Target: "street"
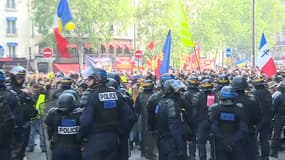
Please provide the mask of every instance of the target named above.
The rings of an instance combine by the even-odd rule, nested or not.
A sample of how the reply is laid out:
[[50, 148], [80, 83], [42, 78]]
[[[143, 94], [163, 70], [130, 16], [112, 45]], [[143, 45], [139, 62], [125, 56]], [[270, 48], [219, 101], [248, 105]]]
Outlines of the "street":
[[[46, 156], [45, 155], [46, 153], [41, 152], [39, 145], [36, 145], [34, 152], [27, 153], [27, 157], [23, 160], [46, 160]], [[131, 153], [131, 158], [130, 156], [129, 160], [146, 160], [148, 159], [142, 158], [140, 156], [140, 152], [136, 147]], [[279, 152], [279, 157], [278, 159], [272, 158], [269, 159], [272, 160], [285, 160], [285, 151], [281, 151], [283, 152]], [[35, 143], [38, 144], [39, 144], [39, 139], [37, 135]], [[208, 150], [209, 152], [209, 149]], [[198, 160], [198, 157], [197, 158]]]

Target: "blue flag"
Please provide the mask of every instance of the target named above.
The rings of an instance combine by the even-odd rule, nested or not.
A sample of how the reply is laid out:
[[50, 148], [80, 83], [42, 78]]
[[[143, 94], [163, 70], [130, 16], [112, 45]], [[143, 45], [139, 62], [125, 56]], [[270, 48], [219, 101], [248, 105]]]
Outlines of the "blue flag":
[[169, 30], [166, 40], [164, 44], [163, 51], [163, 59], [160, 69], [160, 74], [167, 73], [169, 69], [170, 59], [171, 43], [171, 30]]

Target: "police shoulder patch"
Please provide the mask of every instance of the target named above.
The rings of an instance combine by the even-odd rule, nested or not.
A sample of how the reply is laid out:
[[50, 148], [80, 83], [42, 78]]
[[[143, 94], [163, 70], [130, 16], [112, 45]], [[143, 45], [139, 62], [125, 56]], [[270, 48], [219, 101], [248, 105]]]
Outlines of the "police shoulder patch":
[[100, 102], [101, 101], [111, 101], [118, 100], [118, 97], [116, 92], [103, 92], [98, 94]]

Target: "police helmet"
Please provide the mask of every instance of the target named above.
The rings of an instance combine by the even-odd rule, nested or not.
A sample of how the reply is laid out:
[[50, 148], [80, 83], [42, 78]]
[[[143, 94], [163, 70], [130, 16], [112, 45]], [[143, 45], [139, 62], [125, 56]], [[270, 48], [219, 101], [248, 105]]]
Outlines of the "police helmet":
[[60, 80], [60, 81], [62, 88], [67, 89], [71, 88], [71, 84], [72, 85], [74, 81], [70, 78], [69, 77], [65, 77]]
[[88, 67], [83, 73], [84, 77], [88, 78], [89, 77], [94, 79], [95, 81], [95, 83], [102, 83], [100, 82], [106, 83], [107, 81], [107, 74], [106, 70], [100, 68], [96, 68], [91, 66], [92, 67]]
[[57, 78], [62, 77], [64, 77], [64, 73], [59, 71], [59, 73], [58, 71], [55, 75]]
[[218, 76], [217, 83], [219, 84], [228, 85], [230, 82], [229, 78], [227, 74], [222, 74]]
[[0, 73], [0, 83], [4, 83], [5, 81], [5, 76], [3, 72], [1, 70]]
[[233, 101], [232, 101], [237, 95], [236, 91], [230, 86], [224, 86], [221, 90], [220, 94], [221, 100], [221, 104], [224, 105], [233, 105]]
[[264, 85], [265, 83], [264, 77], [262, 76], [255, 76], [252, 81], [253, 85], [255, 86]]
[[10, 70], [11, 78], [13, 77], [21, 79], [25, 79], [26, 73], [26, 69], [24, 67], [20, 66], [15, 66]]
[[166, 73], [162, 75], [161, 76], [159, 82], [159, 87], [163, 88], [164, 83], [168, 80], [175, 79], [175, 76], [171, 74]]
[[143, 81], [142, 84], [141, 84], [144, 90], [152, 90], [154, 88], [154, 84], [152, 80], [151, 79], [147, 79]]
[[113, 78], [109, 78], [107, 79], [108, 81], [106, 84], [106, 86], [110, 88], [117, 89], [119, 88], [119, 84], [118, 81]]
[[176, 94], [183, 90], [184, 89], [180, 82], [174, 79], [169, 79], [171, 80], [167, 80], [164, 82], [163, 89], [163, 93], [166, 94], [176, 93]]
[[209, 91], [213, 89], [214, 85], [212, 80], [207, 78], [201, 81], [203, 82], [200, 83], [200, 87], [202, 91]]
[[80, 82], [78, 86], [78, 87], [83, 89], [84, 90], [85, 90], [89, 87], [88, 86], [85, 82]]
[[66, 93], [62, 93], [59, 97], [57, 101], [57, 106], [58, 110], [66, 112], [64, 111], [71, 111], [75, 108], [76, 108], [77, 103], [76, 98], [72, 93], [68, 93], [68, 92]]
[[278, 83], [282, 81], [283, 80], [283, 76], [281, 75], [276, 75], [274, 79], [275, 82]]
[[121, 84], [121, 79], [120, 75], [114, 72], [108, 72], [107, 75], [108, 78], [112, 78], [112, 79], [116, 80], [119, 85]]
[[188, 83], [188, 87], [191, 88], [198, 88], [198, 87], [200, 83], [199, 78], [197, 76], [193, 75], [189, 76], [187, 80]]
[[243, 76], [237, 76], [233, 78], [232, 83], [232, 88], [236, 90], [244, 90], [248, 88], [248, 86], [247, 79]]
[[277, 87], [277, 89], [281, 92], [285, 92], [285, 81], [283, 81], [279, 83]]

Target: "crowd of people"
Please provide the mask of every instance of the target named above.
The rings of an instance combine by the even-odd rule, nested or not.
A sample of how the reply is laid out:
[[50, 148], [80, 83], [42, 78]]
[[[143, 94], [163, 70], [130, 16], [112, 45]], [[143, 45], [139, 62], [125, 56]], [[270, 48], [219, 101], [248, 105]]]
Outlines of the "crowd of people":
[[[15, 66], [8, 72], [0, 72], [0, 156], [6, 160], [23, 160], [26, 152], [33, 152], [35, 147], [34, 139], [36, 134], [40, 134], [40, 147], [42, 152], [52, 151], [51, 156], [53, 160], [67, 159], [72, 160], [127, 160], [130, 155], [130, 151], [136, 147], [140, 150], [142, 157], [152, 160], [193, 160], [197, 159], [202, 160], [226, 160], [230, 159], [243, 160], [269, 160], [270, 156], [278, 158], [278, 152], [284, 148], [284, 141], [281, 136], [285, 122], [285, 89], [284, 72], [280, 71], [274, 77], [269, 78], [256, 70], [234, 68], [234, 69], [221, 68], [216, 70], [194, 71], [193, 72], [172, 70], [158, 77], [151, 72], [140, 73], [108, 72], [102, 68], [88, 67], [81, 75], [76, 73], [65, 74], [61, 72], [45, 74], [29, 74], [26, 69], [20, 66]], [[209, 142], [210, 150], [205, 146]], [[48, 145], [44, 139], [48, 139]]]

